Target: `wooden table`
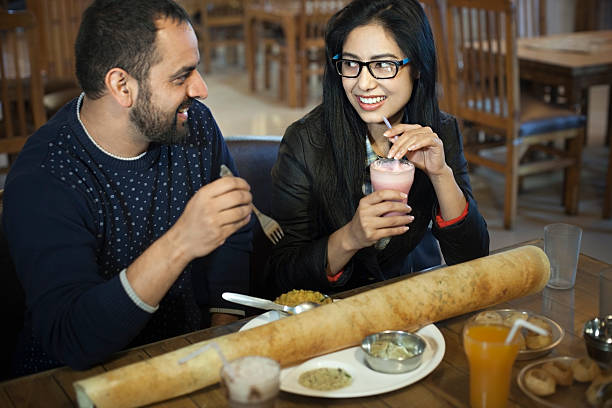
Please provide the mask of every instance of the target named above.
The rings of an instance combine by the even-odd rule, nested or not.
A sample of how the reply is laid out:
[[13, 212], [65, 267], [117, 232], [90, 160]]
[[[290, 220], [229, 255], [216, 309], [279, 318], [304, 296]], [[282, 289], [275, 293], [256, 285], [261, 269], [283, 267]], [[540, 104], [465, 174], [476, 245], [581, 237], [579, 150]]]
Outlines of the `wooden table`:
[[[566, 90], [569, 103], [580, 107], [583, 113], [588, 114], [588, 90], [591, 86], [606, 84], [610, 86], [610, 97], [608, 105], [608, 119], [606, 137], [608, 144], [612, 143], [612, 30], [600, 30], [518, 39], [518, 46], [517, 53], [519, 60], [521, 79], [530, 80], [540, 84], [555, 86], [562, 85]], [[610, 218], [612, 214], [612, 153], [611, 151], [608, 167], [603, 213], [604, 218]]]
[[[524, 79], [547, 85], [560, 85], [564, 86], [570, 104], [575, 104], [581, 107], [587, 107], [588, 96], [587, 91], [593, 85], [612, 84], [612, 30], [582, 32], [527, 38], [521, 38], [517, 39], [520, 77]], [[612, 130], [608, 121], [608, 138]], [[612, 111], [609, 106], [609, 117]]]
[[[275, 408], [296, 407], [328, 407], [332, 406], [351, 407], [467, 407], [469, 403], [469, 382], [467, 361], [462, 348], [460, 337], [462, 326], [469, 314], [436, 323], [444, 336], [446, 347], [444, 359], [436, 369], [424, 379], [410, 386], [376, 396], [348, 399], [325, 399], [299, 396], [281, 391]], [[161, 354], [197, 342], [230, 333], [239, 329], [247, 319], [229, 325], [207, 329], [121, 353], [109, 363], [97, 366], [87, 371], [80, 372], [64, 367], [9, 381], [0, 384], [0, 407], [68, 407], [76, 405], [72, 383], [76, 380]], [[554, 290], [546, 288], [542, 292], [499, 305], [494, 308], [516, 308], [528, 310], [552, 318], [565, 328], [566, 334], [560, 345], [553, 351], [552, 355], [586, 356], [586, 352], [581, 335], [583, 324], [598, 313], [598, 273], [609, 265], [581, 253], [575, 287], [571, 290]], [[183, 397], [155, 404], [154, 407], [222, 407], [228, 405], [218, 383]], [[517, 361], [514, 366], [509, 407], [530, 407], [536, 405], [518, 387], [515, 380], [520, 369], [533, 361]], [[343, 293], [337, 297], [347, 297], [372, 286]], [[533, 244], [542, 246], [541, 240], [516, 245]]]

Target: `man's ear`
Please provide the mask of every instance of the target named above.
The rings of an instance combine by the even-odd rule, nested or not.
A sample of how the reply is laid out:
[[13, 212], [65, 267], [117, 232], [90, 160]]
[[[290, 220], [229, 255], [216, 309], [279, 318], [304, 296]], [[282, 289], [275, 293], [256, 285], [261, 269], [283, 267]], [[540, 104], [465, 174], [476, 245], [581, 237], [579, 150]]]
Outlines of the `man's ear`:
[[105, 84], [108, 91], [113, 98], [122, 106], [128, 108], [132, 106], [136, 97], [136, 89], [134, 89], [135, 82], [126, 71], [120, 68], [113, 68], [107, 72], [105, 79]]

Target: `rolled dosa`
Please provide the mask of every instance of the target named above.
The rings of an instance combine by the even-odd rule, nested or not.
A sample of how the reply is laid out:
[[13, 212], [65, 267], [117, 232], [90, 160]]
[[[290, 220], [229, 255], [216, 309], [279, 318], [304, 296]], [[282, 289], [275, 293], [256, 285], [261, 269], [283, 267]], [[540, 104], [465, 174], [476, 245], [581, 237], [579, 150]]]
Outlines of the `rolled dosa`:
[[400, 330], [445, 319], [538, 292], [544, 287], [549, 277], [549, 262], [543, 251], [535, 246], [525, 246], [516, 249], [425, 273], [362, 293], [299, 315], [293, 316], [245, 331], [234, 333], [191, 345], [165, 354], [75, 382], [77, 397], [80, 406], [115, 407], [139, 406], [182, 395], [218, 382], [222, 363], [215, 350], [210, 349], [181, 365], [177, 361], [212, 341], [216, 342], [228, 360], [247, 355], [260, 355], [275, 359], [284, 367], [310, 358], [359, 344], [365, 335], [384, 330]]

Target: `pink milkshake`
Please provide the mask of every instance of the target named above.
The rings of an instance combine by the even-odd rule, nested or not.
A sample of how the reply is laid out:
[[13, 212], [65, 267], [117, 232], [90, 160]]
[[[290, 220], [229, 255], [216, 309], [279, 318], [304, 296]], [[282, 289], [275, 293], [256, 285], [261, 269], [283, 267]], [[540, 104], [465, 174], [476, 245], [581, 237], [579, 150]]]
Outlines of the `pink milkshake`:
[[[370, 165], [370, 174], [373, 191], [384, 190], [394, 190], [403, 192], [408, 195], [413, 182], [415, 169], [414, 165], [410, 162], [406, 160], [401, 160], [380, 158]], [[384, 215], [386, 216], [405, 215], [405, 213], [391, 212]], [[403, 199], [402, 202], [407, 203], [407, 199]]]

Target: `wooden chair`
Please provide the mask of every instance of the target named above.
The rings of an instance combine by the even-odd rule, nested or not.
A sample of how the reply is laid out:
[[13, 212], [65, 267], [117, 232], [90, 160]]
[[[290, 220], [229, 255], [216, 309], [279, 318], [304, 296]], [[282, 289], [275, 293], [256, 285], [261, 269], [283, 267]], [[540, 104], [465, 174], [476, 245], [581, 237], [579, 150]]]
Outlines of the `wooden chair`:
[[2, 110], [0, 120], [0, 153], [9, 155], [9, 166], [12, 157], [21, 150], [27, 138], [38, 128], [46, 122], [46, 118], [43, 102], [42, 80], [39, 65], [37, 43], [38, 39], [37, 28], [34, 17], [30, 12], [22, 11], [9, 13], [0, 9], [0, 54], [3, 58], [0, 62], [0, 92], [2, 96]]
[[27, 0], [28, 9], [34, 13], [38, 21], [39, 27], [39, 47], [41, 58], [41, 64], [44, 80], [44, 104], [48, 114], [52, 114], [73, 98], [79, 95], [81, 91], [75, 73], [75, 63], [74, 46], [81, 20], [83, 11], [91, 4], [92, 0]]
[[519, 38], [524, 37], [532, 37], [547, 35], [546, 12], [546, 6], [547, 0], [516, 0], [517, 12], [517, 34]]
[[201, 39], [202, 43], [201, 50], [203, 57], [205, 72], [210, 72], [212, 54], [215, 47], [232, 47], [237, 55], [237, 47], [244, 44], [244, 32], [243, 28], [244, 20], [244, 12], [245, 0], [200, 0], [201, 8], [200, 7]]
[[311, 76], [321, 77], [323, 73], [325, 64], [325, 34], [326, 26], [328, 21], [334, 13], [344, 6], [345, 1], [331, 0], [301, 0], [301, 10], [298, 27], [298, 64], [300, 72], [300, 102], [301, 106], [305, 106], [308, 98], [308, 82]]
[[581, 158], [586, 118], [571, 111], [545, 103], [533, 97], [520, 93], [516, 47], [516, 8], [513, 0], [448, 0], [446, 13], [449, 38], [448, 47], [449, 75], [455, 113], [465, 122], [464, 141], [465, 156], [469, 163], [486, 167], [503, 174], [505, 179], [504, 224], [505, 228], [512, 228], [516, 216], [518, 185], [518, 177], [561, 169], [565, 170], [563, 200], [567, 214], [576, 214], [578, 210], [578, 193], [580, 181]]

